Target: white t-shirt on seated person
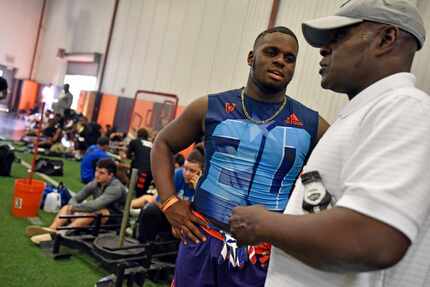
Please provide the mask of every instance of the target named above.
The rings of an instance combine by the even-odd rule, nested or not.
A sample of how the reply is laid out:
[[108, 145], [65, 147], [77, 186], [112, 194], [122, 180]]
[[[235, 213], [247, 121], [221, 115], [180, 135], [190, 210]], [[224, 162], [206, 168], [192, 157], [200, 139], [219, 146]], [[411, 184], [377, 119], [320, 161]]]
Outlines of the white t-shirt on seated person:
[[[304, 264], [274, 246], [265, 287], [283, 286], [294, 287], [424, 287], [430, 287], [430, 118], [430, 96], [415, 88], [415, 77], [408, 73], [399, 73], [380, 80], [361, 92], [345, 106], [312, 153], [304, 171], [318, 170], [326, 188], [337, 199], [336, 206], [348, 208], [391, 225], [402, 232], [411, 240], [412, 244], [404, 258], [395, 266], [381, 271], [358, 273], [332, 273], [319, 271]], [[299, 179], [285, 211], [286, 214], [302, 214], [303, 186]]]

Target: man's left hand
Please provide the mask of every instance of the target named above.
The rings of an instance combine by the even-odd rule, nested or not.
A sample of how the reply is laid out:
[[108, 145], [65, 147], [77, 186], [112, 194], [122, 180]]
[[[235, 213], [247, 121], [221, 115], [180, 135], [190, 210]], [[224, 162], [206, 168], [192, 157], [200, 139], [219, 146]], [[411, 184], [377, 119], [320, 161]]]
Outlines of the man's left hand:
[[268, 212], [265, 208], [261, 206], [255, 205], [256, 206], [238, 207], [234, 208], [231, 216], [229, 220], [231, 234], [237, 239], [239, 245], [255, 245], [260, 243], [263, 241], [262, 236], [264, 233], [263, 226], [266, 216]]

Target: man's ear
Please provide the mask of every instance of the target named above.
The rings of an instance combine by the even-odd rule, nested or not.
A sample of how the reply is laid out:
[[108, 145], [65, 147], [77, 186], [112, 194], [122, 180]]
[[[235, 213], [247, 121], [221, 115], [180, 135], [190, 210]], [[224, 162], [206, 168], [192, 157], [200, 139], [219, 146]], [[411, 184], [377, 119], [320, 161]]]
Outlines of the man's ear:
[[252, 67], [253, 62], [254, 58], [254, 54], [253, 51], [250, 51], [248, 54], [247, 58], [247, 62], [250, 67]]
[[376, 56], [384, 55], [384, 54], [388, 53], [394, 49], [396, 45], [398, 39], [400, 35], [400, 31], [398, 27], [390, 26], [382, 26], [382, 27], [378, 34], [379, 34], [378, 43], [376, 52]]

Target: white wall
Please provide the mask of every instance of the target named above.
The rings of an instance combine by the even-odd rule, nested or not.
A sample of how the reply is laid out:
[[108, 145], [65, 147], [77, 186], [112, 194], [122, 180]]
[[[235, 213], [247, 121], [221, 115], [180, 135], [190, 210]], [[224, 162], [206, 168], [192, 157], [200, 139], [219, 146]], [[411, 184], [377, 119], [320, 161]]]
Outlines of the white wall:
[[141, 89], [173, 93], [179, 96], [181, 105], [185, 105], [195, 99], [208, 93], [241, 86], [246, 83], [248, 68], [246, 64], [246, 55], [258, 33], [267, 27], [273, 0], [144, 0], [121, 0], [115, 27], [103, 86], [103, 90], [133, 98], [136, 90]]
[[301, 23], [306, 20], [331, 15], [345, 0], [327, 0], [323, 1], [311, 0], [290, 0], [281, 2], [276, 24], [279, 25], [284, 25], [292, 29], [297, 35], [299, 42], [299, 53], [296, 68], [295, 75], [287, 90], [287, 94], [297, 99], [308, 106], [319, 111], [322, 116], [331, 123], [335, 119], [337, 111], [347, 102], [347, 96], [338, 94], [322, 89], [320, 85], [320, 77], [318, 73], [320, 57], [318, 49], [313, 48], [307, 44], [301, 31]]
[[[306, 43], [301, 32], [301, 24], [303, 21], [333, 14], [345, 0], [326, 0], [322, 1], [314, 0], [281, 0], [280, 8], [276, 25], [285, 25], [293, 29], [299, 38], [300, 48], [295, 76], [288, 89], [288, 94], [309, 106], [319, 111], [321, 115], [330, 122], [334, 120], [339, 109], [348, 101], [346, 95], [334, 93], [330, 91], [324, 90], [320, 87], [320, 77], [318, 73], [320, 57], [319, 50], [311, 47]], [[412, 70], [417, 76], [417, 86], [426, 91], [430, 94], [430, 81], [428, 81], [428, 77], [430, 70], [430, 43], [426, 43], [425, 47], [417, 53]], [[418, 6], [426, 25], [428, 37], [430, 39], [430, 1], [426, 0], [409, 0], [416, 5], [418, 1]]]
[[62, 84], [64, 77], [66, 66], [66, 62], [56, 57], [58, 48], [63, 48], [68, 52], [98, 52], [104, 54], [106, 46], [112, 14], [114, 2], [114, 0], [93, 0], [89, 1], [85, 0], [48, 0], [44, 18], [38, 51], [35, 73], [35, 79], [40, 82], [47, 83]]
[[413, 65], [413, 71], [417, 78], [417, 86], [425, 90], [430, 95], [430, 83], [429, 79], [430, 71], [430, 1], [426, 0], [418, 0], [418, 7], [422, 17], [425, 22], [425, 26], [427, 33], [427, 38], [426, 42], [424, 46], [416, 55]]
[[43, 0], [0, 0], [1, 21], [0, 30], [0, 64], [17, 68], [16, 78], [29, 78], [30, 74], [30, 68], [33, 56], [34, 49]]
[[[205, 94], [238, 87], [245, 85], [249, 69], [246, 63], [246, 56], [256, 36], [267, 27], [273, 0], [121, 0], [114, 29], [111, 47], [102, 88], [103, 91], [132, 98], [138, 89], [142, 89], [177, 94], [180, 99], [180, 105], [185, 105]], [[58, 48], [64, 48], [68, 51], [77, 52], [97, 52], [104, 53], [114, 0], [49, 0], [38, 57], [37, 80], [44, 82], [60, 83], [64, 75], [65, 63], [55, 57]], [[331, 123], [334, 119], [337, 113], [347, 100], [346, 96], [333, 93], [320, 88], [320, 78], [318, 74], [318, 64], [320, 57], [318, 51], [306, 44], [301, 33], [301, 23], [305, 20], [332, 14], [344, 0], [281, 0], [276, 25], [285, 25], [293, 29], [299, 38], [300, 48], [295, 77], [287, 91], [289, 95], [317, 110]], [[418, 86], [430, 93], [430, 82], [426, 77], [429, 71], [430, 42], [418, 53], [413, 69], [417, 76]], [[430, 3], [426, 0], [409, 0], [418, 4], [430, 32]]]
[[[102, 90], [132, 98], [137, 89], [143, 89], [178, 94], [182, 106], [205, 94], [242, 86], [246, 84], [249, 68], [246, 63], [246, 57], [256, 36], [267, 27], [273, 1], [269, 0], [155, 0], [121, 0], [104, 82]], [[295, 77], [288, 90], [289, 95], [320, 111], [327, 120], [332, 121], [338, 110], [346, 101], [346, 97], [322, 90], [319, 85], [318, 64], [319, 55], [317, 49], [312, 49], [305, 43], [300, 30], [300, 24], [303, 20], [331, 13], [342, 1], [290, 0], [281, 2], [276, 25], [285, 25], [293, 29], [299, 38], [300, 48], [298, 64]]]

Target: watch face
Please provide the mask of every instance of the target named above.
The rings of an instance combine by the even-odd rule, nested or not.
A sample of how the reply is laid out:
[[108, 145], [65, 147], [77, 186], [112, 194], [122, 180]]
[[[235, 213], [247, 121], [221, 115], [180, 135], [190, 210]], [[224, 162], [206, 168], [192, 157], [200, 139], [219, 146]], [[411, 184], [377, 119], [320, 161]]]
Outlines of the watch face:
[[310, 188], [306, 190], [305, 191], [302, 206], [303, 210], [308, 212], [311, 213], [316, 213], [324, 210], [329, 209], [332, 207], [332, 200], [334, 199], [329, 192], [327, 192], [325, 188]]
[[304, 201], [308, 204], [313, 205], [315, 206], [320, 204], [324, 198], [326, 194], [326, 190], [322, 189], [312, 188], [314, 189], [306, 190], [304, 196]]

